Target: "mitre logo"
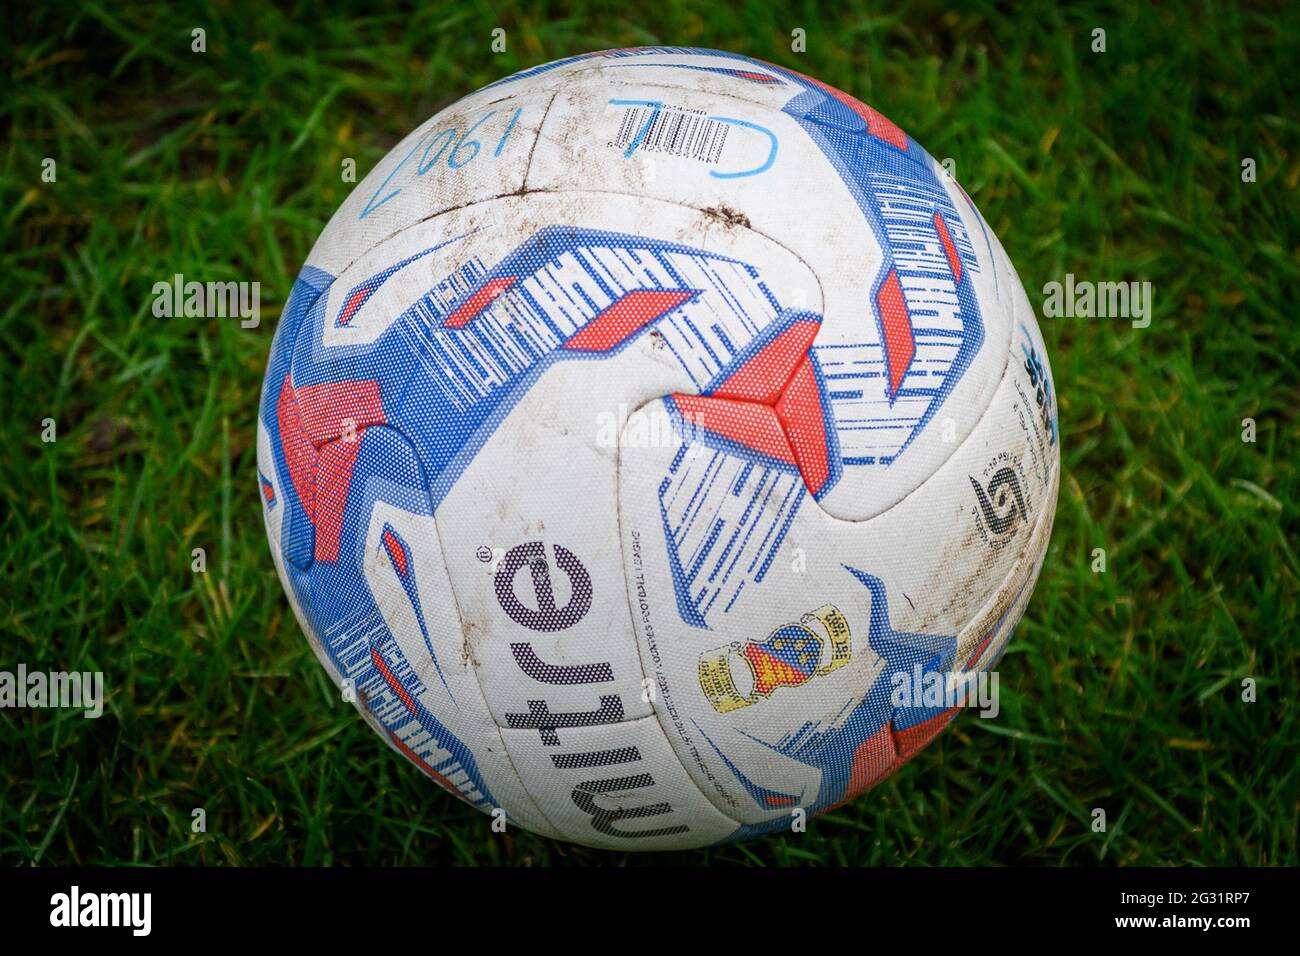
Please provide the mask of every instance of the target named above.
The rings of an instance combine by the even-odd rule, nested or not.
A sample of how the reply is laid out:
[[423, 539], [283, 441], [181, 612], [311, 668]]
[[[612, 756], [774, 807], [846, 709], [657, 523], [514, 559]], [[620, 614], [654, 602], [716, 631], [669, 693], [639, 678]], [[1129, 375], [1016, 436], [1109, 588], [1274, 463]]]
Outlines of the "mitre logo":
[[[502, 557], [495, 574], [494, 584], [498, 601], [509, 617], [517, 623], [532, 630], [548, 632], [566, 629], [577, 623], [589, 610], [592, 597], [590, 574], [573, 553], [558, 544], [553, 546], [555, 566], [567, 579], [568, 599], [562, 606], [558, 605], [545, 548], [542, 542], [530, 542], [513, 547]], [[518, 572], [526, 566], [529, 570], [532, 593], [522, 600], [516, 592]]]

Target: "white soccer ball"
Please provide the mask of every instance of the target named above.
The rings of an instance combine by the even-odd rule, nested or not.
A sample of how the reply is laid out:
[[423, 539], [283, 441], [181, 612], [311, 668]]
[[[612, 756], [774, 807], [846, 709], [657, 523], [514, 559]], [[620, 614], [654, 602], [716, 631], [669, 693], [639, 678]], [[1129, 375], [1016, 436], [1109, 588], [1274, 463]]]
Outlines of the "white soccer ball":
[[466, 96], [413, 131], [351, 193], [327, 225], [296, 282], [275, 336], [259, 415], [258, 465], [271, 552], [290, 602], [324, 667], [388, 744], [461, 799], [514, 825], [559, 839], [618, 849], [684, 848], [777, 831], [856, 796], [894, 770], [950, 721], [976, 676], [997, 662], [1028, 601], [1050, 537], [1060, 464], [1051, 374], [1035, 317], [1007, 255], [961, 187], [901, 129], [853, 97], [785, 68], [708, 49], [644, 48], [577, 56], [528, 70]]

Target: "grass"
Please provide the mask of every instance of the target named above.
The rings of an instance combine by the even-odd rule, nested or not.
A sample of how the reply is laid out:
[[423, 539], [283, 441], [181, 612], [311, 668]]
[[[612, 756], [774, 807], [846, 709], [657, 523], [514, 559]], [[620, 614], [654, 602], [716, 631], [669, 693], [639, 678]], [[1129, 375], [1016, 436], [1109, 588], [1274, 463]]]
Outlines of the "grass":
[[[891, 15], [863, 5], [661, 3], [638, 24], [625, 4], [422, 3], [405, 12], [320, 15], [314, 3], [279, 12], [264, 4], [102, 4], [26, 5], [6, 32], [0, 338], [5, 383], [0, 392], [0, 668], [104, 670], [110, 697], [102, 720], [64, 711], [7, 711], [0, 722], [0, 861], [25, 864], [808, 864], [1295, 865], [1300, 824], [1297, 506], [1300, 388], [1294, 310], [1300, 275], [1300, 141], [1295, 110], [1300, 21], [1284, 3], [1157, 8], [1124, 4], [1028, 4], [1011, 17], [990, 1], [956, 14], [923, 2]], [[413, 126], [458, 96], [517, 69], [584, 50], [657, 43], [724, 47], [795, 67], [868, 100], [955, 170], [1009, 251], [1036, 306], [1044, 284], [1065, 276], [1152, 282], [1155, 312], [1147, 330], [1122, 320], [1042, 319], [1059, 393], [1064, 474], [1052, 548], [1027, 615], [1002, 665], [1002, 719], [965, 717], [875, 792], [814, 822], [808, 833], [671, 856], [618, 856], [519, 834], [492, 838], [485, 818], [440, 793], [384, 746], [332, 689], [289, 612], [267, 554], [254, 481], [254, 414], [276, 315], [313, 240], [345, 193], [339, 164], [353, 156], [361, 176]], [[213, 280], [260, 281], [264, 321], [256, 331], [228, 319], [155, 319], [152, 284], [178, 273]], [[506, 28], [509, 52], [492, 54], [490, 32]], [[192, 28], [207, 29], [207, 53], [190, 52]], [[790, 52], [792, 28], [807, 30], [807, 53]], [[208, 573], [191, 572], [191, 550], [206, 549]], [[194, 807], [206, 808], [207, 833], [190, 832]], [[1257, 182], [1242, 183], [1241, 158], [1256, 159]], [[40, 441], [44, 418], [57, 421], [57, 443]], [[1107, 29], [1107, 52], [1090, 51], [1096, 26]], [[1092, 832], [1092, 808], [1106, 809], [1107, 832]], [[43, 158], [57, 161], [57, 182], [41, 181]], [[1106, 549], [1106, 573], [1093, 573], [1093, 549]], [[1257, 701], [1241, 701], [1244, 678], [1257, 682]], [[1242, 419], [1255, 420], [1256, 441], [1242, 442]]]

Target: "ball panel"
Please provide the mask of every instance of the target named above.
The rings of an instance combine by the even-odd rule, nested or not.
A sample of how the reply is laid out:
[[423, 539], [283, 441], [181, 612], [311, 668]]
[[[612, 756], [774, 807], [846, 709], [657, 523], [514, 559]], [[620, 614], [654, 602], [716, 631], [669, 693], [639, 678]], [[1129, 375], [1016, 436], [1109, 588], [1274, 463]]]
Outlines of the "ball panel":
[[566, 745], [562, 751], [547, 745], [535, 729], [502, 730], [513, 761], [537, 804], [546, 807], [551, 822], [568, 839], [594, 847], [624, 850], [655, 850], [684, 849], [721, 842], [739, 831], [738, 823], [716, 810], [687, 777], [656, 719], [651, 717], [611, 725], [565, 729]]
[[388, 238], [435, 214], [496, 196], [514, 194], [522, 188], [540, 124], [552, 97], [550, 91], [522, 86], [491, 98], [481, 92], [458, 101], [425, 122], [391, 150], [349, 194], [329, 221], [307, 259], [307, 264], [336, 275]]
[[373, 621], [370, 638], [371, 660], [384, 682], [370, 681], [380, 691], [356, 703], [390, 745], [442, 786], [483, 811], [504, 808], [508, 820], [545, 835], [558, 836], [521, 783], [485, 701], [473, 663], [465, 654], [464, 632], [443, 556], [434, 517], [410, 512], [379, 501], [371, 510], [364, 554], [366, 582], [375, 598], [384, 627]]

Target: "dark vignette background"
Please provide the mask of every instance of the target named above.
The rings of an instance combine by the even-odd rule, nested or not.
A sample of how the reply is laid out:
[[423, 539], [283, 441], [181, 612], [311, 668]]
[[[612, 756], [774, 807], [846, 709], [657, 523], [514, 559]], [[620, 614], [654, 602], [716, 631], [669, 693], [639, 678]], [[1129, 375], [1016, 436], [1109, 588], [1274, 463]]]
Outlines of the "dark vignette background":
[[[635, 863], [819, 864], [1295, 864], [1300, 792], [1297, 764], [1297, 278], [1300, 274], [1297, 97], [1300, 27], [1293, 4], [970, 4], [955, 12], [933, 5], [668, 3], [422, 3], [376, 14], [376, 4], [58, 3], [6, 7], [0, 217], [4, 221], [0, 299], [0, 669], [104, 670], [110, 696], [101, 720], [55, 710], [0, 713], [0, 862], [26, 864]], [[1055, 533], [1036, 595], [1002, 665], [1002, 717], [991, 722], [967, 715], [873, 793], [812, 823], [809, 832], [705, 851], [640, 857], [565, 846], [520, 832], [494, 837], [485, 818], [440, 792], [383, 745], [332, 688], [301, 636], [273, 573], [256, 498], [253, 417], [276, 316], [312, 241], [347, 191], [340, 163], [355, 157], [359, 179], [412, 127], [465, 93], [515, 70], [582, 51], [643, 44], [719, 46], [812, 73], [870, 103], [944, 158], [1004, 242], [1036, 307], [1050, 280], [1151, 281], [1153, 322], [1040, 317], [1059, 391], [1064, 472]], [[172, 277], [261, 282], [263, 323], [253, 331], [230, 319], [155, 319], [151, 287]], [[207, 53], [190, 52], [193, 28], [207, 30]], [[494, 28], [507, 30], [508, 53], [490, 52]], [[206, 549], [207, 573], [191, 572], [191, 549]], [[792, 29], [807, 31], [807, 53], [791, 53]], [[190, 832], [194, 807], [207, 810], [207, 832]], [[57, 443], [40, 441], [44, 418], [57, 420]], [[1092, 832], [1092, 808], [1106, 810], [1108, 830]], [[1256, 160], [1257, 182], [1242, 182], [1242, 159]], [[57, 182], [41, 181], [44, 158], [57, 161]], [[1106, 549], [1106, 573], [1093, 573], [1093, 548]], [[1091, 51], [1096, 27], [1106, 29], [1106, 53]]]

